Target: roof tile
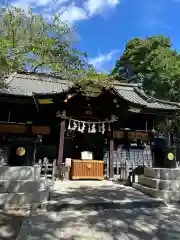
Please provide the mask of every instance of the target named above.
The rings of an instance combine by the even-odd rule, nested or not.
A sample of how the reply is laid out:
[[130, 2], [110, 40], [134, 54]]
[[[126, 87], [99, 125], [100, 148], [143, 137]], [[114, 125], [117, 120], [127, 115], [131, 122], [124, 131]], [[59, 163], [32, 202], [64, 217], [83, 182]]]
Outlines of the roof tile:
[[178, 103], [174, 103], [161, 100], [148, 96], [141, 90], [129, 84], [128, 88], [127, 86], [125, 86], [115, 85], [114, 87], [117, 92], [122, 98], [131, 103], [140, 105], [148, 108], [155, 109], [173, 110], [180, 109], [180, 106], [178, 106]]
[[20, 95], [25, 95], [30, 96], [34, 94], [32, 93], [57, 93], [62, 92], [68, 90], [70, 86], [72, 86], [71, 82], [67, 80], [57, 79], [58, 78], [43, 75], [33, 76], [35, 75], [25, 74], [18, 74], [18, 73], [12, 77], [9, 82], [7, 78], [7, 83], [8, 87], [6, 91], [6, 93]]
[[141, 106], [146, 106], [147, 104], [148, 103], [144, 100], [135, 92], [133, 86], [132, 88], [130, 87], [128, 88], [116, 86], [114, 87], [115, 89], [121, 97], [129, 102], [136, 104], [143, 105]]
[[[6, 79], [7, 89], [0, 89], [0, 92], [9, 94], [31, 96], [34, 94], [40, 94], [59, 93], [67, 90], [73, 86], [73, 82], [44, 74], [39, 74], [17, 73], [13, 73], [10, 77]], [[119, 95], [121, 97], [130, 103], [137, 104], [146, 108], [156, 109], [173, 110], [180, 109], [180, 105], [178, 103], [174, 103], [156, 99], [147, 95], [141, 90], [139, 89], [137, 84], [133, 84], [117, 82], [114, 82], [114, 89]]]

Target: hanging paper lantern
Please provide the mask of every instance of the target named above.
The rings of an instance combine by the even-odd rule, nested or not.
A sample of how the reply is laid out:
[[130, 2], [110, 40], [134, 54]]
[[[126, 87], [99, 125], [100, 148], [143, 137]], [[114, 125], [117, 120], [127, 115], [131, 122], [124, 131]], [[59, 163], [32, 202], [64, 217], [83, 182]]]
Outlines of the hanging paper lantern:
[[21, 156], [25, 155], [25, 151], [26, 152], [24, 148], [22, 147], [18, 147], [16, 150], [16, 154], [17, 156]]

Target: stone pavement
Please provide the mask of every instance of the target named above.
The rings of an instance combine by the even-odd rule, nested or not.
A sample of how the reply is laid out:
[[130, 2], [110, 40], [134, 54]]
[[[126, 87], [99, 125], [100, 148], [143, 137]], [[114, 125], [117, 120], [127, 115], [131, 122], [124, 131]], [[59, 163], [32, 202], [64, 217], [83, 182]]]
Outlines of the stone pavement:
[[167, 207], [162, 202], [150, 198], [131, 188], [106, 181], [99, 182], [95, 181], [76, 181], [72, 182], [56, 182], [51, 196], [51, 200], [46, 210], [32, 211], [29, 217], [27, 217], [22, 226], [19, 239], [24, 240], [98, 240], [144, 240], [176, 240], [180, 239], [180, 210], [172, 207]]
[[20, 230], [23, 223], [23, 221], [25, 218], [29, 213], [26, 211], [4, 210], [0, 210], [0, 240], [15, 240], [19, 235]]

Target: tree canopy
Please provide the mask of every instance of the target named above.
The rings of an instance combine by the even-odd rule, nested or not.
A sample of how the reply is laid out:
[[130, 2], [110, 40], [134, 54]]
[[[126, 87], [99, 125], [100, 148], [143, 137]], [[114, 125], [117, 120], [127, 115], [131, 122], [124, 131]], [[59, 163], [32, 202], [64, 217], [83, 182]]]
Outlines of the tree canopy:
[[159, 98], [174, 100], [180, 101], [180, 95], [177, 88], [180, 82], [180, 57], [178, 53], [171, 48], [171, 42], [169, 38], [162, 36], [153, 36], [145, 39], [135, 38], [129, 41], [126, 45], [124, 52], [116, 63], [115, 67], [112, 71], [112, 76], [119, 80], [129, 79], [129, 81], [138, 82], [142, 84], [144, 89], [147, 93]]
[[40, 15], [32, 13], [31, 8], [27, 14], [23, 9], [12, 7], [8, 8], [0, 8], [0, 63], [1, 61], [0, 70], [4, 72], [4, 68], [8, 71], [21, 70], [27, 70], [33, 72], [42, 71], [47, 71], [56, 75], [61, 74], [68, 75], [75, 69], [82, 68], [84, 61], [83, 57], [86, 57], [86, 53], [82, 53], [71, 46], [67, 40], [67, 36], [71, 30], [69, 26], [61, 22], [59, 16], [56, 15], [52, 16], [52, 21], [48, 22]]
[[72, 41], [68, 41], [70, 33], [73, 31], [68, 25], [61, 21], [61, 15], [53, 15], [51, 21], [47, 21], [44, 17], [38, 14], [33, 14], [30, 8], [27, 14], [23, 9], [14, 7], [0, 8], [0, 73], [1, 83], [3, 83], [3, 77], [15, 71], [43, 72], [47, 72], [52, 75], [60, 76], [76, 82], [80, 85], [101, 85], [103, 81], [105, 86], [107, 81], [106, 76], [102, 74], [96, 73], [92, 67], [88, 65], [87, 58], [87, 53], [82, 53], [73, 46]]

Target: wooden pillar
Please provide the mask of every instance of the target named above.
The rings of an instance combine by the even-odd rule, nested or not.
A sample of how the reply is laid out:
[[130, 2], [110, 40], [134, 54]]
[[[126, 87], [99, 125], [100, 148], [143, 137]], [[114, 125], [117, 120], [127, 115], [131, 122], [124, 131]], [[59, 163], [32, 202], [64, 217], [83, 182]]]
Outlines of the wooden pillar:
[[35, 139], [33, 146], [34, 150], [33, 148], [33, 165], [35, 165], [36, 161], [36, 141]]
[[114, 139], [110, 139], [109, 146], [109, 178], [113, 178], [114, 176], [114, 168], [113, 164], [114, 152]]
[[62, 120], [61, 124], [60, 125], [60, 132], [59, 145], [58, 154], [57, 165], [60, 166], [61, 166], [63, 161], [64, 146], [64, 142], [65, 126], [65, 120]]

